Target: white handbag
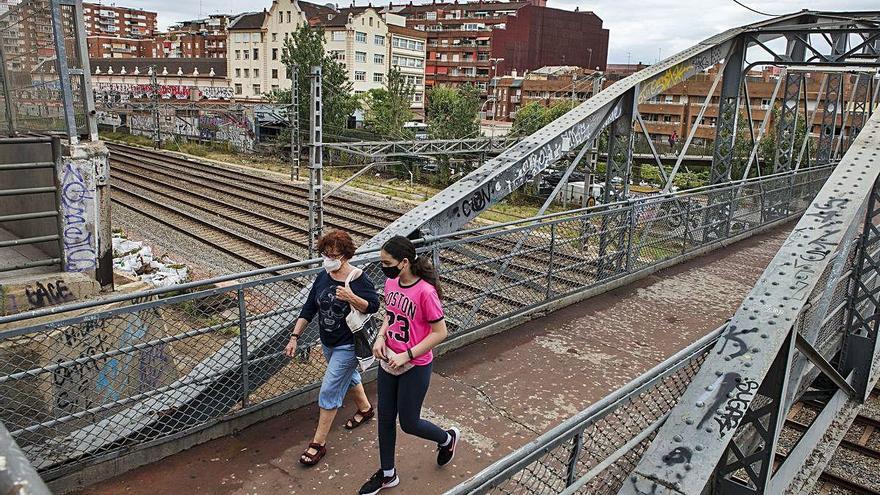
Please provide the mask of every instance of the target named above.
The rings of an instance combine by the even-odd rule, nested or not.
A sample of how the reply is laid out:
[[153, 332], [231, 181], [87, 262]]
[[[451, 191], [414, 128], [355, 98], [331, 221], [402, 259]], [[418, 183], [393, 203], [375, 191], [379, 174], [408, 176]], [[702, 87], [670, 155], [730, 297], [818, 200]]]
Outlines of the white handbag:
[[[346, 318], [346, 322], [352, 333], [357, 332], [364, 328], [364, 327], [370, 319], [371, 315], [359, 311], [353, 306], [350, 305], [350, 311]], [[345, 288], [350, 289], [349, 285], [351, 280], [355, 278], [355, 275], [360, 276], [363, 270], [357, 269], [352, 269], [345, 281]]]

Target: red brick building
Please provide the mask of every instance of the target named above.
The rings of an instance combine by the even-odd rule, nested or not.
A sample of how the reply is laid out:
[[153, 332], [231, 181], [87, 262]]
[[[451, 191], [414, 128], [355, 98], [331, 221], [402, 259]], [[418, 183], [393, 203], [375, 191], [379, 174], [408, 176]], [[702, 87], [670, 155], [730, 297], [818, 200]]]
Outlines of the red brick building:
[[456, 85], [473, 82], [486, 92], [493, 76], [515, 69], [522, 71], [553, 64], [562, 65], [591, 65], [604, 68], [607, 60], [608, 30], [602, 28], [602, 20], [591, 12], [567, 11], [545, 7], [545, 0], [532, 0], [521, 2], [482, 1], [461, 3], [438, 2], [422, 5], [391, 5], [390, 12], [406, 17], [407, 27], [426, 31], [428, 43], [425, 82], [427, 88], [437, 85]]
[[168, 33], [157, 33], [156, 40], [159, 52], [156, 56], [171, 58], [226, 58], [227, 31], [230, 16], [219, 14], [202, 19], [184, 21], [170, 27]]
[[142, 9], [87, 3], [83, 3], [83, 10], [87, 35], [106, 35], [124, 38], [152, 38], [156, 29], [156, 12], [150, 12]]
[[87, 3], [83, 3], [83, 9], [89, 54], [90, 58], [118, 58], [151, 57], [156, 56], [153, 39], [156, 28], [156, 13], [133, 8]]

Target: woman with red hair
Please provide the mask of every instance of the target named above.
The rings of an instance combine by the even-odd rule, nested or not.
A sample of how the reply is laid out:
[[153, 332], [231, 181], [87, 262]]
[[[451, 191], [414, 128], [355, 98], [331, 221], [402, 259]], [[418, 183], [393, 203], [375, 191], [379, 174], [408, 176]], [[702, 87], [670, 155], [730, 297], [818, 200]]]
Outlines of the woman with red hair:
[[353, 335], [345, 320], [352, 307], [361, 312], [371, 314], [379, 309], [378, 295], [372, 282], [366, 274], [350, 265], [349, 261], [355, 253], [355, 247], [350, 235], [341, 231], [331, 231], [318, 240], [317, 249], [323, 258], [324, 271], [320, 272], [313, 284], [296, 322], [289, 342], [285, 349], [285, 354], [290, 357], [294, 356], [301, 335], [311, 320], [317, 315], [320, 338], [327, 366], [322, 382], [318, 400], [320, 411], [318, 424], [313, 440], [300, 458], [300, 462], [307, 466], [315, 466], [326, 454], [326, 440], [337, 411], [342, 405], [345, 394], [350, 393], [359, 410], [344, 426], [348, 429], [356, 428], [374, 416], [374, 411], [365, 393], [357, 367], [358, 362], [355, 352]]

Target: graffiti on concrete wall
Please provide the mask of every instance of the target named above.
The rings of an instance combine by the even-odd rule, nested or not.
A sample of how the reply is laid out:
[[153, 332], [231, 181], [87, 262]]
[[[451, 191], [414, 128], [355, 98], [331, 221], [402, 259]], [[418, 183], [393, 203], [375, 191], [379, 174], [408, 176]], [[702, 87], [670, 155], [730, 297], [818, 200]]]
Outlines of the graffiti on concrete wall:
[[[230, 112], [210, 112], [202, 110], [197, 116], [188, 110], [186, 114], [182, 113], [178, 114], [174, 108], [163, 109], [159, 119], [161, 133], [167, 137], [173, 136], [220, 143], [228, 143], [238, 150], [247, 151], [253, 150], [256, 140], [254, 119], [252, 114], [246, 111]], [[128, 120], [131, 133], [154, 137], [156, 132], [156, 118], [152, 112], [135, 112], [129, 114]]]
[[[95, 101], [101, 103], [123, 103], [133, 100], [140, 100], [151, 99], [155, 96], [152, 84], [110, 83], [95, 83], [93, 87]], [[230, 100], [233, 96], [233, 91], [231, 87], [190, 86], [184, 85], [173, 85], [159, 84], [158, 89], [159, 98], [166, 100], [188, 100], [192, 99], [207, 100]]]
[[97, 111], [96, 113], [97, 123], [103, 125], [115, 126], [119, 126], [123, 123], [121, 117], [118, 113], [109, 111]]
[[[130, 349], [134, 345], [141, 344], [166, 336], [164, 325], [159, 311], [150, 309], [120, 317], [88, 321], [62, 329], [55, 342], [54, 354], [62, 365], [52, 372], [53, 406], [55, 414], [72, 414], [116, 401], [166, 385], [178, 377], [171, 356], [171, 349], [168, 344], [160, 343], [141, 349]], [[108, 357], [102, 354], [115, 349], [129, 349], [123, 353]]]
[[96, 238], [94, 234], [96, 209], [96, 192], [94, 176], [95, 165], [88, 160], [72, 160], [66, 163], [61, 173], [61, 192], [63, 257], [64, 271], [81, 272], [95, 270], [97, 266], [97, 257]]

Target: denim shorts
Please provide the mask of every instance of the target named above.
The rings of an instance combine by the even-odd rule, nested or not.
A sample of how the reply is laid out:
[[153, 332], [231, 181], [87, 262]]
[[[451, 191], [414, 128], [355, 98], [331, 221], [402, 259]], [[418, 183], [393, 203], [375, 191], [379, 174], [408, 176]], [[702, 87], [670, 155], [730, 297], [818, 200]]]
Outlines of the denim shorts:
[[337, 409], [341, 407], [345, 396], [349, 389], [362, 383], [360, 374], [357, 369], [358, 365], [353, 343], [332, 347], [322, 345], [324, 355], [327, 362], [327, 368], [323, 378], [318, 400], [319, 407], [328, 410]]

